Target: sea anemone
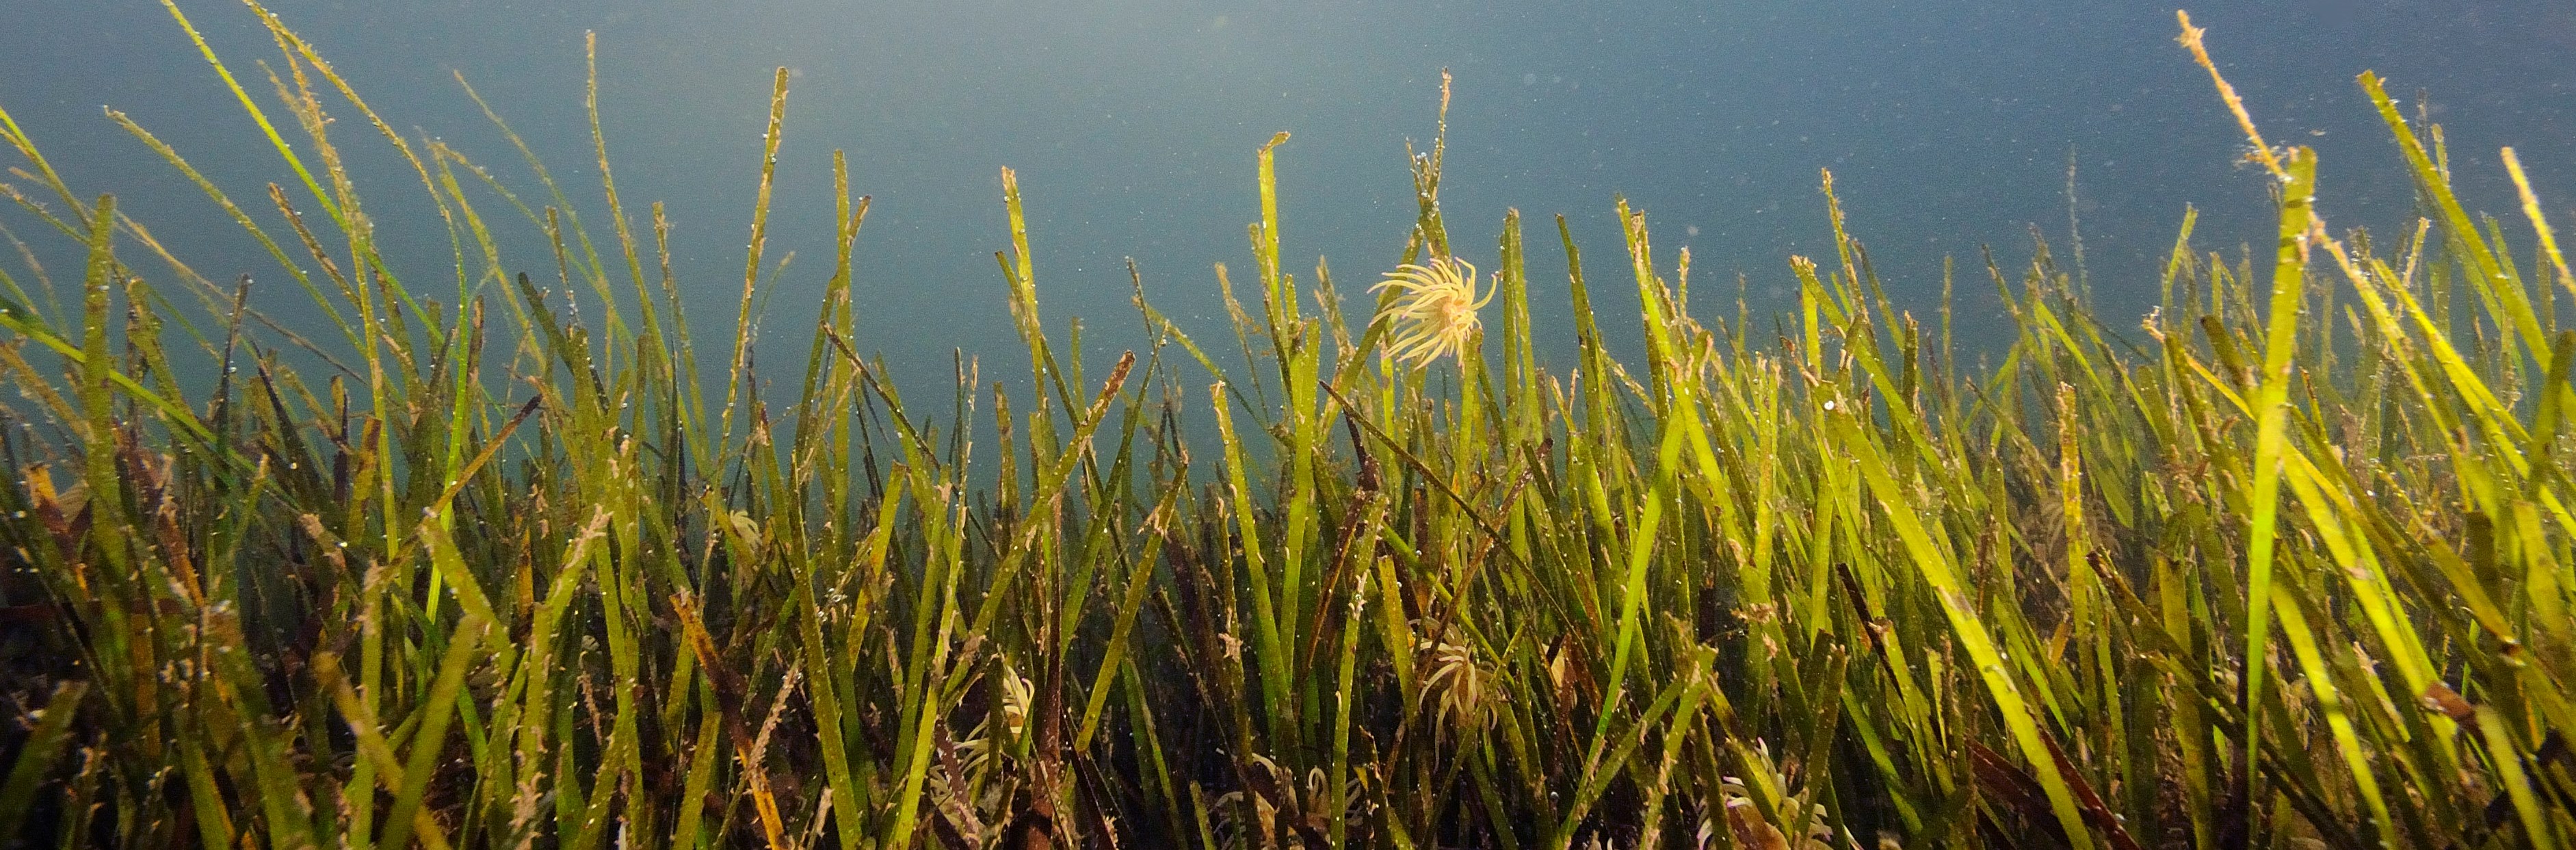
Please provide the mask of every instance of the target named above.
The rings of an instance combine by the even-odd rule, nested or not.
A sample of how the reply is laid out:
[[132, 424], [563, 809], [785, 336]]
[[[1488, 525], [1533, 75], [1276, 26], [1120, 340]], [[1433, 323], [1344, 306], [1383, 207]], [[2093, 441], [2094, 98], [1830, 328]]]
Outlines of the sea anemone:
[[1393, 287], [1399, 294], [1389, 309], [1394, 323], [1386, 350], [1388, 357], [1421, 367], [1446, 355], [1463, 352], [1479, 330], [1477, 311], [1494, 297], [1490, 289], [1480, 299], [1477, 294], [1477, 269], [1459, 258], [1443, 256], [1432, 259], [1428, 265], [1405, 264], [1371, 288], [1372, 292]]

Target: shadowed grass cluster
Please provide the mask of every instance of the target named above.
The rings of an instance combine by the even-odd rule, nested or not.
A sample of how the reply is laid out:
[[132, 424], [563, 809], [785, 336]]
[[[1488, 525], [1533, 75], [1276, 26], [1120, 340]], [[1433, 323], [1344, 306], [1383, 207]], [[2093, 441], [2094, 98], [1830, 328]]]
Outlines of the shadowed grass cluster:
[[[253, 3], [279, 50], [250, 86], [168, 7], [294, 175], [248, 210], [139, 125], [109, 113], [265, 246], [328, 321], [303, 338], [189, 268], [106, 197], [76, 193], [3, 112], [16, 222], [87, 257], [74, 290], [32, 261], [0, 274], [8, 485], [0, 496], [0, 690], [8, 701], [0, 846], [1023, 848], [2569, 847], [2576, 839], [2576, 622], [2569, 418], [2576, 284], [2510, 149], [2521, 220], [2472, 217], [2451, 193], [2444, 136], [2360, 78], [2412, 172], [2424, 217], [2398, 237], [2330, 229], [2315, 205], [2313, 152], [2268, 146], [2182, 22], [2278, 190], [2278, 244], [2232, 260], [2176, 238], [2153, 315], [2104, 323], [2043, 244], [2026, 265], [1983, 264], [2017, 330], [1972, 371], [1953, 357], [1947, 302], [1934, 329], [1893, 308], [1824, 181], [1836, 253], [1792, 260], [1796, 313], [1694, 312], [1688, 252], [1657, 254], [1643, 214], [1623, 204], [1612, 276], [1639, 296], [1643, 358], [1614, 359], [1590, 306], [1598, 273], [1557, 220], [1581, 343], [1567, 366], [1542, 365], [1532, 328], [1522, 221], [1507, 216], [1491, 255], [1454, 245], [1439, 202], [1445, 132], [1412, 161], [1419, 212], [1398, 268], [1452, 271], [1463, 253], [1492, 257], [1493, 276], [1381, 288], [1371, 310], [1345, 310], [1324, 264], [1302, 279], [1282, 255], [1272, 142], [1260, 147], [1249, 300], [1218, 270], [1240, 356], [1213, 350], [1136, 298], [1147, 344], [1104, 367], [1048, 335], [1015, 178], [1002, 172], [1010, 245], [996, 256], [1030, 368], [1024, 390], [985, 382], [970, 360], [942, 404], [908, 403], [854, 347], [850, 249], [868, 210], [835, 154], [836, 253], [801, 374], [773, 385], [749, 368], [755, 294], [779, 273], [764, 244], [788, 76], [777, 75], [734, 332], [718, 352], [693, 347], [657, 203], [645, 228], [621, 200], [590, 103], [609, 237], [595, 241], [557, 184], [519, 195], [455, 148], [392, 131], [312, 46]], [[437, 210], [443, 233], [378, 233], [339, 151], [389, 144]], [[379, 244], [445, 237], [453, 269], [396, 269]], [[551, 256], [504, 256], [501, 228], [531, 227]]]

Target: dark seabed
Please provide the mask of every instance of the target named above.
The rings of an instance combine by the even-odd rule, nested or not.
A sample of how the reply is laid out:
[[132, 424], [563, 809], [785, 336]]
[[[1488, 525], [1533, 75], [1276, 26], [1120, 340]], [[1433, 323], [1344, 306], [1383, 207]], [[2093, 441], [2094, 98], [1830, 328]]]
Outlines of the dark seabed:
[[[281, 2], [275, 6], [403, 130], [441, 136], [526, 190], [527, 170], [451, 78], [459, 71], [528, 139], [607, 239], [582, 112], [582, 32], [597, 30], [605, 133], [631, 209], [669, 201], [682, 278], [699, 324], [729, 323], [737, 296], [771, 68], [794, 73], [770, 252], [798, 251], [761, 317], [773, 359], [797, 355], [830, 257], [829, 151], [849, 150], [854, 190], [877, 200], [858, 247], [859, 347], [889, 352], [908, 387], [945, 387], [952, 347], [990, 359], [1017, 352], [991, 252], [1006, 245], [996, 170], [1017, 168], [1029, 199], [1040, 285], [1052, 324], [1083, 316], [1094, 357], [1135, 344], [1123, 257], [1135, 257], [1157, 304], [1197, 334], [1223, 333], [1212, 262], [1248, 270], [1254, 147], [1278, 130], [1296, 135], [1279, 153], [1286, 255], [1302, 279], [1323, 255], [1348, 296], [1394, 265], [1412, 215], [1403, 144], [1431, 141], [1441, 68], [1457, 75], [1444, 203], [1464, 257], [1485, 265], [1507, 206], [1533, 218], [1533, 293], [1542, 357], [1566, 363], [1573, 337], [1549, 215], [1564, 213], [1593, 252], [1616, 252], [1611, 200], [1619, 192], [1653, 216], [1662, 250], [1688, 244], [1701, 287], [1730, 292], [1740, 271], [1757, 311], [1791, 304], [1787, 255], [1831, 252], [1816, 172], [1826, 167], [1900, 305], [1926, 314], [1938, 298], [1942, 257], [1959, 258], [1962, 342], [1999, 320], [1977, 253], [1989, 244], [2008, 271], [2028, 259], [2033, 225], [2066, 253], [2070, 156], [2090, 278], [2107, 316], [2143, 312], [2186, 204], [2203, 210], [2197, 242], [2212, 249], [2268, 240], [2272, 217], [2257, 169], [2237, 167], [2243, 140], [2174, 37], [2171, 8], [2102, 2], [1785, 3], [1018, 3]], [[2351, 77], [2376, 69], [2399, 97], [2428, 92], [2473, 208], [2514, 209], [2494, 151], [2516, 145], [2546, 198], [2576, 190], [2576, 8], [2540, 0], [2458, 3], [2303, 0], [2195, 7], [2224, 68], [2275, 141], [2316, 145], [2337, 223], [2405, 224], [2413, 193]], [[0, 31], [0, 97], [78, 186], [111, 191], [208, 276], [275, 272], [252, 242], [98, 111], [109, 104], [157, 131], [238, 196], [291, 176], [158, 4], [136, 0], [13, 0]], [[405, 170], [353, 115], [339, 126], [394, 253], [438, 274], [451, 256]], [[207, 1], [182, 6], [246, 74], [268, 39], [243, 8]], [[506, 254], [513, 267], [552, 277], [543, 246], [523, 240]], [[292, 317], [304, 296], [269, 284], [260, 302]], [[1632, 289], [1604, 286], [1603, 315], [1627, 315]], [[1621, 348], [1632, 347], [1635, 328], [1612, 321]]]

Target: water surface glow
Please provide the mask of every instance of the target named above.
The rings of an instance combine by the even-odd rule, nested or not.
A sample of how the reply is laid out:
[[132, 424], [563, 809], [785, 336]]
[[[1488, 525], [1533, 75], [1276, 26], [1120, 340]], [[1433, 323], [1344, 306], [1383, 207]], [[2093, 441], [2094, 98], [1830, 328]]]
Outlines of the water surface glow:
[[[1486, 264], [1505, 207], [1529, 216], [1534, 308], [1542, 356], [1563, 364], [1573, 346], [1561, 262], [1545, 217], [1562, 212], [1597, 253], [1618, 244], [1609, 201], [1623, 192], [1658, 224], [1659, 250], [1690, 246], [1702, 285], [1731, 290], [1739, 271], [1758, 310], [1787, 304], [1789, 254], [1830, 252], [1816, 170], [1833, 168], [1846, 206], [1902, 307], [1930, 308], [1944, 255], [1979, 271], [1984, 244], [2010, 269], [2026, 260], [2032, 226], [2062, 244], [2068, 228], [2067, 161], [2079, 163], [2076, 205], [2095, 289], [2108, 314], [2142, 312], [2185, 204], [2203, 209], [2201, 244], [2218, 249], [2269, 239], [2270, 212], [2256, 171], [2233, 166], [2240, 140], [2199, 72], [2175, 46], [2170, 8], [2104, 2], [1261, 3], [1152, 0], [1090, 4], [967, 2], [280, 2], [274, 9], [321, 48], [397, 126], [442, 137], [528, 190], [527, 170], [451, 79], [460, 71], [527, 137], [606, 238], [581, 108], [583, 32], [599, 32], [604, 126], [632, 216], [653, 199], [670, 201], [681, 277], [702, 326], [733, 313], [771, 68], [794, 75], [770, 254], [799, 253], [764, 310], [764, 352], [797, 350], [829, 263], [829, 151], [850, 151], [854, 190], [877, 199], [858, 248], [859, 346], [891, 353], [905, 385], [943, 386], [952, 346], [992, 358], [1017, 352], [992, 252], [1006, 245], [996, 173], [1017, 168], [1028, 194], [1040, 289], [1052, 325], [1083, 316], [1094, 356], [1135, 344], [1124, 257], [1136, 257], [1158, 306], [1200, 334], [1224, 327], [1210, 264], [1249, 268], [1253, 149], [1277, 130], [1296, 135], [1278, 154], [1287, 269], [1308, 280], [1320, 254], [1350, 296], [1394, 266], [1413, 210], [1403, 144], [1430, 141], [1441, 68], [1457, 75], [1444, 201], [1461, 256]], [[2403, 0], [2305, 0], [2196, 7], [2221, 62], [2273, 137], [2318, 146], [2338, 224], [2394, 225], [2407, 217], [2412, 193], [2350, 77], [2374, 68], [2401, 97], [2427, 90], [2473, 204], [2500, 213], [2513, 210], [2494, 150], [2516, 145], [2548, 198], [2576, 189], [2576, 10], [2535, 0], [2448, 4]], [[0, 34], [0, 96], [81, 189], [115, 192], [178, 253], [211, 275], [273, 273], [266, 258], [192, 189], [97, 114], [101, 103], [132, 113], [239, 196], [290, 176], [157, 4], [135, 0], [18, 0]], [[443, 269], [450, 258], [408, 176], [360, 122], [342, 121], [372, 209], [415, 276]], [[182, 5], [241, 69], [272, 49], [248, 12], [225, 2], [188, 2]], [[1995, 322], [1992, 287], [1972, 277], [1960, 287], [1964, 325]], [[547, 279], [554, 264], [539, 244], [511, 242], [510, 263]], [[262, 303], [291, 318], [301, 293], [266, 286]], [[1625, 314], [1626, 286], [1601, 286], [1604, 315]]]

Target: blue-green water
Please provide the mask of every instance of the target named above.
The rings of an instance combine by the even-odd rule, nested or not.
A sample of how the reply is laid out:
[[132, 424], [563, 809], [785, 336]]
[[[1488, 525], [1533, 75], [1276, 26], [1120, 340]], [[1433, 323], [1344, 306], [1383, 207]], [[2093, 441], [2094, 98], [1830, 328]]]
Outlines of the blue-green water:
[[[1052, 324], [1085, 316], [1095, 354], [1134, 344], [1124, 257], [1137, 258], [1156, 303], [1201, 337], [1231, 346], [1209, 266], [1225, 261], [1249, 276], [1254, 147], [1281, 129], [1296, 135], [1279, 153], [1287, 255], [1302, 278], [1325, 255], [1348, 296], [1394, 264], [1413, 214], [1403, 144], [1430, 142], [1441, 68], [1457, 75], [1444, 202], [1461, 254], [1486, 265], [1505, 208], [1529, 215], [1542, 355], [1564, 364], [1572, 351], [1561, 263], [1545, 217], [1566, 213], [1601, 273], [1605, 315], [1628, 315], [1609, 208], [1617, 192], [1651, 213], [1659, 248], [1691, 247], [1698, 286], [1729, 292], [1739, 271], [1758, 309], [1786, 305], [1787, 255], [1830, 253], [1816, 171], [1833, 168], [1852, 220], [1903, 307], [1930, 308], [1945, 254], [1974, 270], [1983, 243], [2010, 269], [2027, 261], [2032, 224], [2065, 247], [2069, 155], [2092, 284], [2109, 314], [2143, 312], [2186, 203], [2202, 208], [2201, 245], [2222, 250], [2269, 239], [2268, 203], [2257, 171], [2235, 167], [2242, 140], [2201, 72], [2175, 44], [2171, 8], [2103, 2], [1292, 3], [706, 2], [279, 2], [273, 8], [317, 45], [400, 130], [447, 139], [535, 197], [527, 171], [450, 78], [460, 71], [527, 136], [606, 239], [581, 104], [583, 32], [598, 32], [604, 127], [631, 214], [669, 201], [681, 276], [698, 329], [731, 329], [771, 68], [794, 69], [770, 254], [799, 253], [761, 319], [772, 369], [799, 354], [829, 260], [829, 153], [849, 151], [855, 190], [877, 201], [858, 246], [859, 345], [893, 357], [907, 387], [943, 387], [952, 347], [984, 355], [990, 376], [1019, 361], [992, 253], [1006, 245], [996, 170], [1017, 168], [1029, 200], [1041, 292]], [[2428, 90], [2472, 202], [2499, 215], [2515, 212], [2495, 149], [2516, 145], [2547, 198], [2576, 199], [2576, 10], [2563, 3], [2307, 0], [2195, 7], [2224, 68], [2272, 137], [2321, 149], [2325, 211], [2337, 225], [2396, 226], [2411, 215], [2412, 191], [2351, 77], [2374, 68], [2404, 97]], [[112, 192], [202, 274], [262, 276], [261, 304], [292, 322], [302, 295], [209, 202], [98, 113], [111, 104], [164, 136], [268, 221], [261, 184], [293, 179], [159, 5], [141, 0], [9, 0], [0, 15], [0, 98], [82, 192]], [[350, 109], [338, 109], [337, 137], [357, 158], [367, 199], [407, 277], [448, 292], [450, 249], [414, 180]], [[256, 92], [266, 90], [251, 62], [276, 53], [248, 11], [226, 2], [182, 2]], [[1962, 327], [1993, 327], [1996, 300], [1980, 277], [1961, 278]], [[549, 280], [554, 263], [533, 238], [508, 242], [510, 265]], [[42, 249], [41, 224], [13, 207], [0, 221]], [[39, 253], [59, 275], [75, 261]]]

